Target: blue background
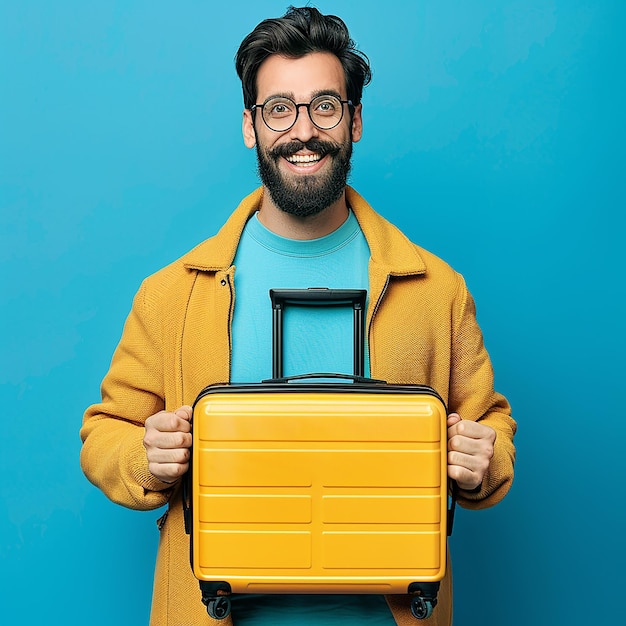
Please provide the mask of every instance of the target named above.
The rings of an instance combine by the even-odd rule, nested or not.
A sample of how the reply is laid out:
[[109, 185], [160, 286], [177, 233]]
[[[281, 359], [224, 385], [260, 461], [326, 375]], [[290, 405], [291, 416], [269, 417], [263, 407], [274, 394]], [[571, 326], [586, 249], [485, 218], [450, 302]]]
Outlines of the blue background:
[[[519, 422], [517, 478], [511, 493], [498, 507], [482, 512], [458, 511], [452, 544], [455, 561], [457, 625], [623, 624], [624, 560], [624, 337], [625, 79], [625, 2], [565, 0], [416, 0], [390, 3], [320, 0], [319, 9], [341, 15], [374, 66], [374, 79], [364, 96], [364, 139], [356, 145], [352, 182], [379, 211], [464, 274], [478, 303], [478, 316], [495, 366], [497, 387], [509, 397]], [[242, 99], [232, 60], [240, 40], [263, 18], [283, 14], [287, 2], [89, 1], [0, 1], [0, 262], [1, 266], [0, 619], [5, 624], [147, 624], [159, 512], [130, 512], [111, 503], [80, 474], [78, 432], [85, 407], [99, 399], [99, 388], [139, 281], [216, 231], [243, 195], [256, 186], [255, 155], [244, 147], [240, 133]]]

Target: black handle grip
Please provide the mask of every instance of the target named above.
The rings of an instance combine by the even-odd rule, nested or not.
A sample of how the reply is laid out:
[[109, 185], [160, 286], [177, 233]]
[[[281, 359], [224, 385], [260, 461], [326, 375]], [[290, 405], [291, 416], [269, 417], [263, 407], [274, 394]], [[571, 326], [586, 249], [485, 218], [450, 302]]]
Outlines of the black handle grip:
[[385, 380], [374, 379], [354, 374], [330, 373], [308, 373], [306, 374], [294, 375], [290, 376], [263, 380], [262, 383], [287, 383], [294, 381], [312, 379], [318, 379], [322, 378], [327, 379], [351, 380], [358, 383], [377, 384], [386, 384]]
[[354, 308], [364, 309], [367, 295], [367, 291], [358, 289], [340, 289], [318, 288], [309, 288], [307, 289], [270, 289], [269, 293], [272, 303], [273, 309], [289, 304], [293, 304], [309, 306], [343, 306], [350, 305]]

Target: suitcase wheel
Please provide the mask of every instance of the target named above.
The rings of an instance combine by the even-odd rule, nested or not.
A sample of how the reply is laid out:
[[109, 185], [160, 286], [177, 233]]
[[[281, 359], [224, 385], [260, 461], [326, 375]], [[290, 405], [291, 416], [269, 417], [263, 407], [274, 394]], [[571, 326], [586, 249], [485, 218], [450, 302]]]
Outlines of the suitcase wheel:
[[209, 599], [206, 603], [207, 614], [213, 619], [220, 620], [225, 619], [231, 613], [231, 603], [230, 598], [223, 596], [216, 596]]
[[420, 596], [412, 598], [411, 605], [411, 611], [414, 617], [419, 620], [426, 619], [432, 615], [435, 603], [430, 599], [426, 599]]

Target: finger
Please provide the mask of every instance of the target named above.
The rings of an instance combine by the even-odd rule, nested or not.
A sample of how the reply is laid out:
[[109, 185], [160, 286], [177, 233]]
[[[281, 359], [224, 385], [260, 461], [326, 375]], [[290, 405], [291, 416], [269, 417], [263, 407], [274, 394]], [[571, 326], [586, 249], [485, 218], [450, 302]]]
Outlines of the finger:
[[[161, 432], [189, 432], [191, 428], [189, 420], [184, 417], [179, 416], [177, 413], [165, 411], [162, 411], [146, 419], [146, 428], [154, 429]], [[182, 415], [186, 415], [184, 411]]]
[[188, 463], [190, 458], [190, 452], [188, 448], [177, 448], [173, 449], [153, 448], [148, 451], [147, 455], [149, 463], [162, 464], [177, 464], [179, 465]]
[[192, 443], [192, 438], [191, 434], [180, 431], [161, 431], [155, 428], [147, 428], [144, 434], [143, 443], [146, 450], [150, 451], [154, 449], [163, 450], [186, 449], [191, 447]]
[[457, 435], [450, 438], [448, 442], [448, 464], [461, 466], [478, 473], [482, 477], [488, 468], [494, 453], [494, 447], [491, 441], [484, 439], [472, 439], [461, 435]]
[[457, 451], [471, 455], [486, 453], [491, 447], [490, 443], [483, 439], [477, 439], [465, 436], [466, 435], [457, 434], [450, 437], [448, 441], [448, 450]]
[[488, 460], [483, 456], [470, 454], [456, 450], [449, 450], [447, 456], [448, 465], [460, 467], [472, 472], [479, 472], [484, 470], [488, 465]]
[[156, 477], [163, 482], [168, 483], [174, 483], [187, 472], [189, 464], [181, 464], [175, 463], [169, 464], [149, 463], [149, 471]]
[[191, 447], [192, 443], [192, 438], [191, 434], [180, 431], [163, 431], [153, 430], [145, 433], [144, 438], [144, 443], [147, 448], [155, 448], [167, 450], [180, 449], [186, 449]]
[[448, 429], [448, 434], [449, 438], [455, 435], [462, 436], [471, 439], [485, 441], [491, 444], [495, 441], [496, 435], [495, 430], [478, 422], [476, 422], [469, 420], [461, 420]]
[[464, 467], [455, 465], [448, 465], [448, 475], [451, 480], [454, 480], [461, 489], [471, 491], [480, 485], [482, 481], [482, 476]]
[[490, 462], [490, 457], [484, 454], [468, 454], [454, 450], [448, 451], [447, 459], [448, 467], [456, 467], [471, 473], [477, 477], [478, 482], [480, 482], [488, 470]]
[[456, 431], [458, 434], [468, 438], [479, 438], [480, 428], [476, 422], [469, 420], [462, 421], [458, 423]]

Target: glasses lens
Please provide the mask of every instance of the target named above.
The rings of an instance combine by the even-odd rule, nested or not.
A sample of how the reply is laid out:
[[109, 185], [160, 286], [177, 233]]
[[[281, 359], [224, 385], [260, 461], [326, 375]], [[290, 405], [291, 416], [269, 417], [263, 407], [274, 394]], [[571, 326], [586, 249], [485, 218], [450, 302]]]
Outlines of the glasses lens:
[[320, 95], [311, 102], [309, 110], [312, 121], [321, 129], [331, 129], [338, 125], [342, 118], [343, 114], [343, 106], [341, 101], [336, 97], [332, 95]]
[[276, 131], [282, 131], [287, 129], [292, 126], [295, 121], [297, 113], [296, 107], [294, 102], [287, 98], [280, 97], [276, 97], [270, 99], [264, 103], [262, 111], [263, 118], [266, 124], [272, 129]]

